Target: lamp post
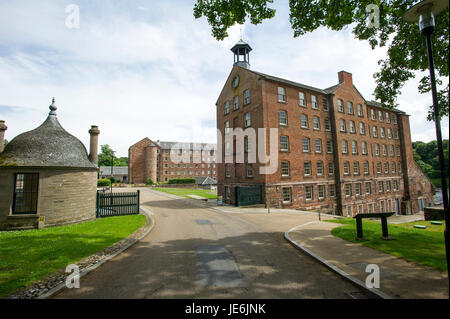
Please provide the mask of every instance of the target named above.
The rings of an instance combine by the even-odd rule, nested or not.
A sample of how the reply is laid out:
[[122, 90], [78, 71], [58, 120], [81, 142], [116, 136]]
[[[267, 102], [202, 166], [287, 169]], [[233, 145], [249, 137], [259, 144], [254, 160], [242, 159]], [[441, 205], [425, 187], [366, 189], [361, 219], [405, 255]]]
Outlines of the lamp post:
[[114, 151], [111, 151], [112, 160], [111, 165], [111, 194], [113, 191], [113, 177], [114, 179], [113, 175], [114, 159]]
[[428, 55], [433, 104], [434, 117], [437, 141], [442, 191], [444, 209], [445, 227], [444, 234], [449, 281], [450, 279], [450, 248], [448, 240], [449, 235], [448, 230], [449, 218], [447, 184], [446, 179], [444, 161], [444, 156], [442, 142], [442, 138], [439, 111], [439, 107], [437, 99], [437, 95], [435, 75], [431, 36], [435, 29], [435, 21], [434, 16], [437, 15], [446, 9], [449, 5], [449, 0], [425, 0], [413, 6], [404, 14], [403, 19], [408, 22], [414, 23], [418, 21], [420, 30], [423, 36], [425, 36]]

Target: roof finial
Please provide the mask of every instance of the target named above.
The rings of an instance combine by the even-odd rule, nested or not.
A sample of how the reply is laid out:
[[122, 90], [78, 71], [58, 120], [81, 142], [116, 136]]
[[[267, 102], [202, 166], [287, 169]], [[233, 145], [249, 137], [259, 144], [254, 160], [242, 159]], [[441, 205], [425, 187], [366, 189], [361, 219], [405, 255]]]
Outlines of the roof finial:
[[243, 40], [243, 25], [240, 25], [240, 40], [244, 41]]
[[53, 96], [52, 103], [49, 107], [50, 111], [49, 115], [56, 115], [57, 106], [55, 104], [55, 99]]

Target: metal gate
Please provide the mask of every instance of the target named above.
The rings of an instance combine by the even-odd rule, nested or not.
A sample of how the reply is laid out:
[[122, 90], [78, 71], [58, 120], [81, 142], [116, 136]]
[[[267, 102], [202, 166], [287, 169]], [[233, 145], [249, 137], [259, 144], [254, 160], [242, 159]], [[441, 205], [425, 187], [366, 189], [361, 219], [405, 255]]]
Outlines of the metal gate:
[[236, 200], [236, 206], [245, 206], [259, 204], [263, 204], [262, 187], [261, 185], [257, 186], [237, 186], [235, 190]]
[[103, 191], [97, 191], [97, 199], [96, 210], [97, 218], [102, 217], [106, 217], [128, 215], [132, 215], [139, 214], [140, 206], [139, 204], [140, 200], [140, 191], [138, 190], [137, 192], [117, 193], [110, 193]]

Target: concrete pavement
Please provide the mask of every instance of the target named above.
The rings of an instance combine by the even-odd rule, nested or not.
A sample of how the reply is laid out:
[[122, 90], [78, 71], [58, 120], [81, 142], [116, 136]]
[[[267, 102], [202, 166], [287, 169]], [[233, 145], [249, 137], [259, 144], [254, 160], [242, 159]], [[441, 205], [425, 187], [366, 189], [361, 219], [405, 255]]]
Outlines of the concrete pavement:
[[341, 226], [340, 224], [315, 221], [303, 224], [289, 233], [289, 237], [298, 244], [322, 258], [332, 265], [336, 266], [343, 271], [364, 283], [369, 273], [366, 272], [367, 265], [374, 264], [378, 266], [380, 270], [380, 291], [394, 298], [431, 298], [435, 299], [439, 298], [448, 299], [448, 280], [447, 273], [439, 271], [429, 267], [405, 260], [359, 244], [346, 241], [331, 234], [331, 229]]
[[232, 214], [208, 208], [204, 202], [182, 198], [142, 188], [141, 195], [142, 205], [150, 210], [154, 215], [156, 223], [152, 232], [138, 243], [123, 253], [81, 279], [81, 289], [62, 290], [55, 298], [267, 298], [349, 298], [353, 297], [364, 298], [368, 296], [365, 291], [353, 285], [294, 248], [283, 239], [284, 232], [294, 226], [317, 219], [314, 214], [293, 212], [280, 212], [269, 214], [265, 212], [251, 212], [240, 214]]

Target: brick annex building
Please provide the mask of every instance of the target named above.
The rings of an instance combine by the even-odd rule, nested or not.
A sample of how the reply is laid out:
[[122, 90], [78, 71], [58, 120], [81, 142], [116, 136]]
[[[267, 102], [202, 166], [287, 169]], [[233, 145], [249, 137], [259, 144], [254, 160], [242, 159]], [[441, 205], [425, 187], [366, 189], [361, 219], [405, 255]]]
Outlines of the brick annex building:
[[298, 208], [306, 210], [321, 210], [343, 215], [354, 215], [359, 212], [394, 211], [401, 214], [415, 213], [432, 204], [434, 189], [430, 181], [413, 159], [409, 120], [409, 116], [400, 110], [387, 110], [375, 101], [366, 101], [353, 84], [352, 74], [342, 71], [338, 73], [338, 84], [326, 89], [321, 89], [279, 78], [250, 70], [249, 58], [250, 46], [241, 40], [231, 49], [234, 54], [234, 65], [217, 102], [217, 126], [223, 136], [233, 128], [267, 128], [266, 146], [269, 142], [269, 128], [278, 128], [278, 170], [275, 174], [265, 175], [259, 174], [260, 165], [258, 161], [254, 164], [248, 163], [248, 150], [254, 148], [245, 137], [245, 163], [236, 163], [236, 141], [233, 150], [234, 162], [226, 165], [224, 159], [230, 145], [222, 144], [222, 160], [218, 167], [218, 191], [226, 203], [236, 204], [237, 189], [240, 193], [248, 186], [260, 186], [262, 203], [269, 203], [271, 207]]
[[[154, 142], [148, 138], [144, 138], [129, 148], [129, 160], [128, 175], [130, 183], [143, 184], [150, 178], [155, 182], [165, 182], [175, 178], [192, 178], [206, 176], [216, 179], [217, 172], [216, 161], [216, 144], [197, 143], [162, 142], [158, 141]], [[181, 163], [172, 160], [171, 152], [183, 159]]]

